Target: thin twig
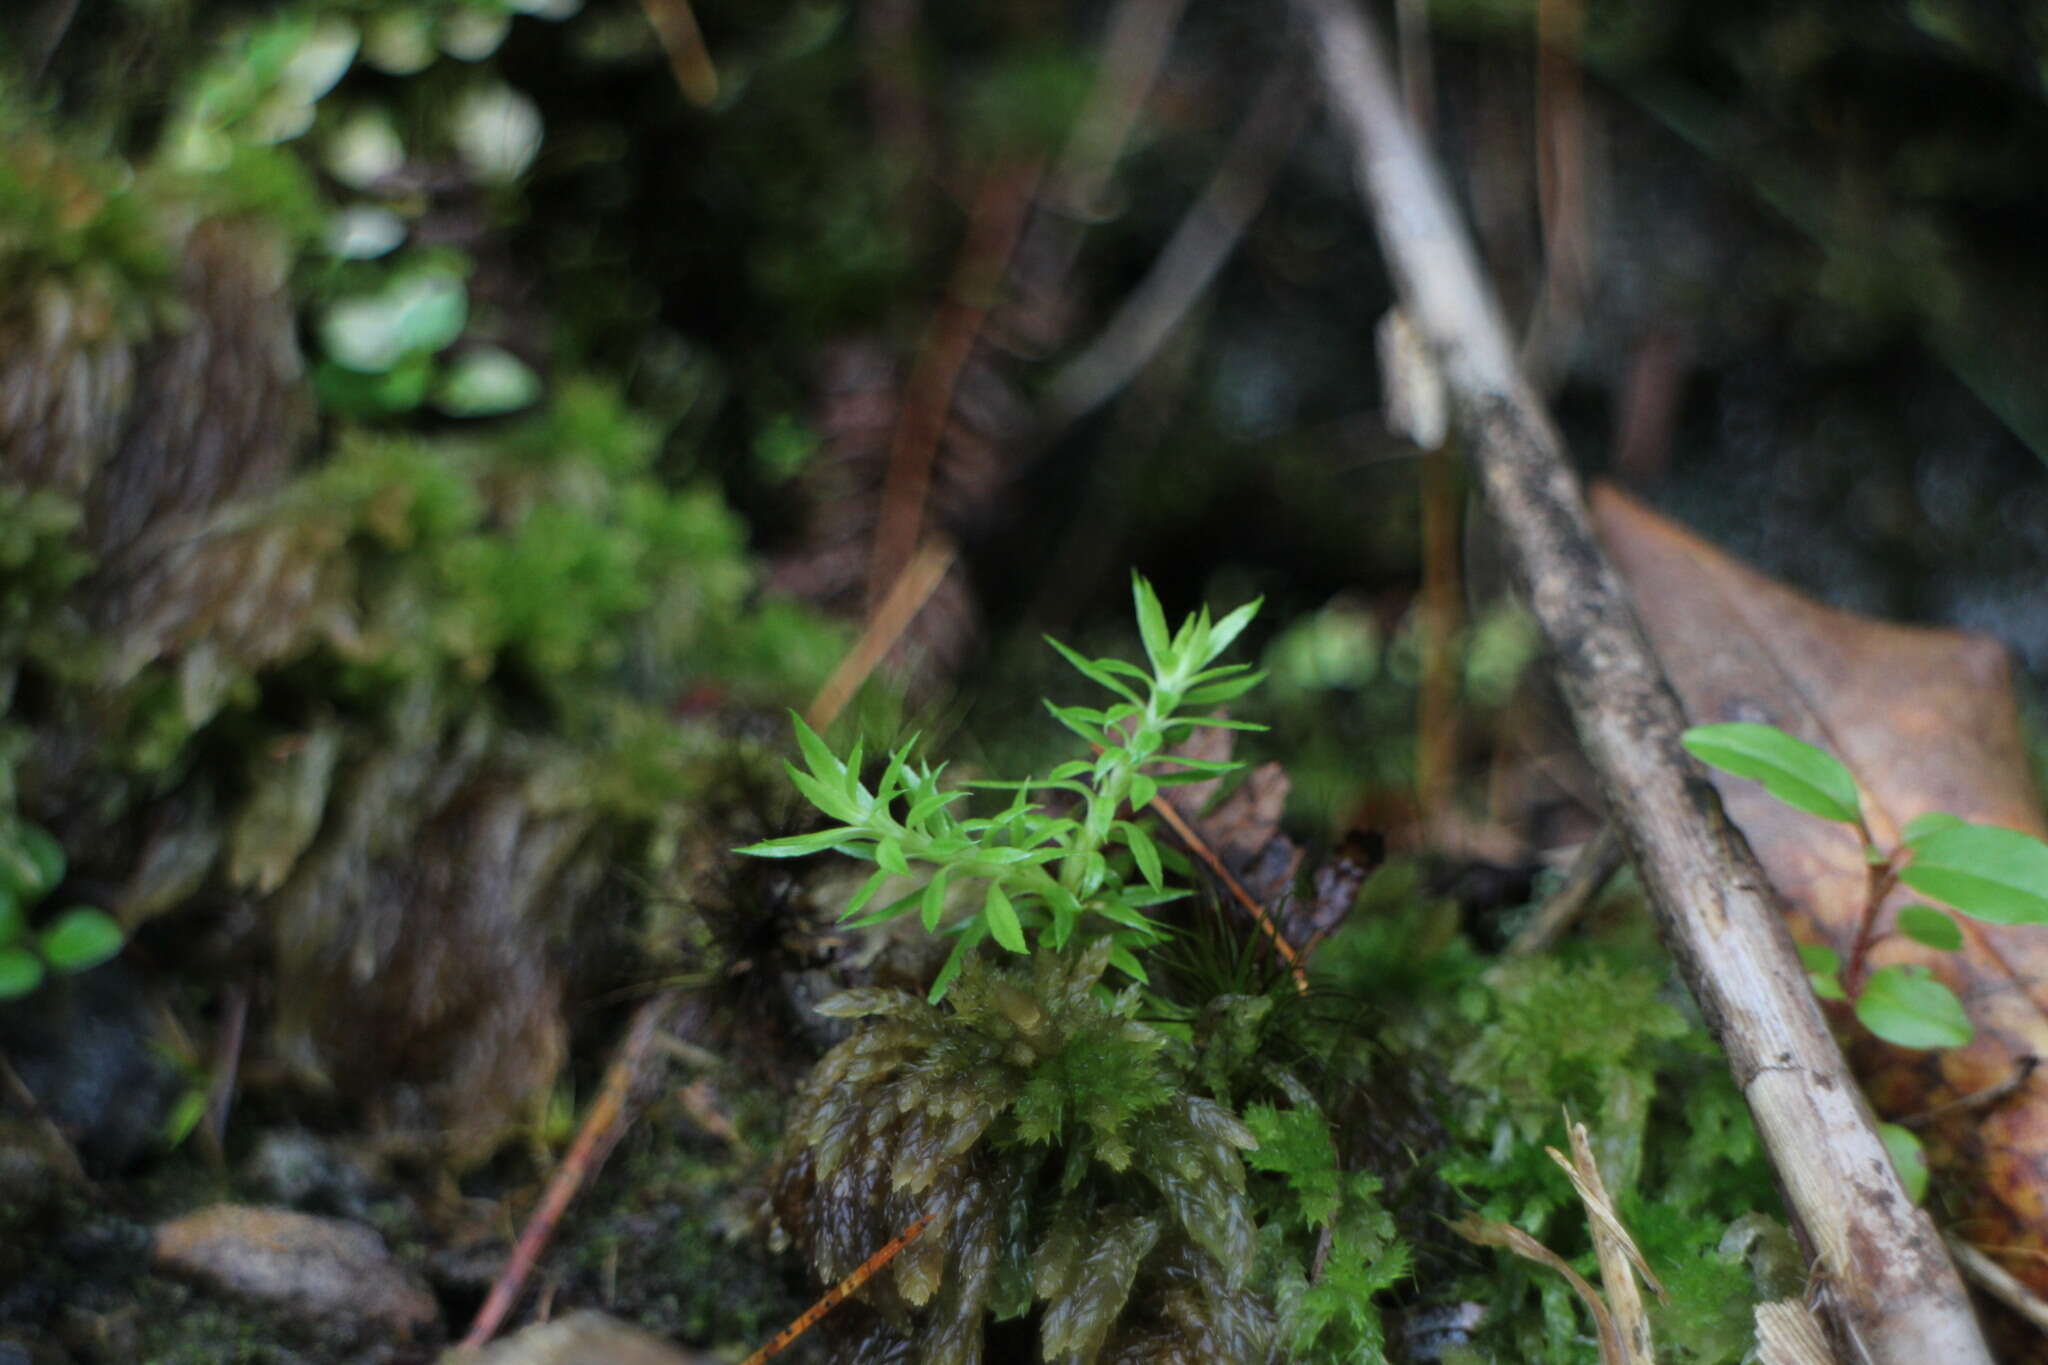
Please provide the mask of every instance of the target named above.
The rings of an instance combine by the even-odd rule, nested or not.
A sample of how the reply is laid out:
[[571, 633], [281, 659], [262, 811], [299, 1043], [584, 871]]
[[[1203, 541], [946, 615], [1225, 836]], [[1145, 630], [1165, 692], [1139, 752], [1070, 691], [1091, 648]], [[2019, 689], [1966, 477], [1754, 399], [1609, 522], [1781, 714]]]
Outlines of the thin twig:
[[649, 1000], [636, 1012], [606, 1074], [602, 1086], [566, 1156], [551, 1177], [543, 1195], [462, 1342], [461, 1349], [478, 1349], [491, 1339], [509, 1313], [566, 1210], [584, 1182], [594, 1175], [625, 1130], [638, 1080], [668, 1014], [680, 998], [680, 992], [668, 991]]
[[1125, 387], [1148, 363], [1213, 280], [1263, 206], [1308, 108], [1299, 91], [1299, 75], [1293, 61], [1285, 61], [1267, 78], [1216, 173], [1175, 230], [1144, 279], [1134, 289], [1099, 335], [1055, 374], [1048, 386], [1044, 407], [1048, 427], [1055, 429], [1072, 424]]
[[1423, 562], [1423, 582], [1418, 607], [1423, 639], [1422, 672], [1417, 703], [1416, 792], [1421, 814], [1426, 823], [1452, 810], [1458, 745], [1458, 660], [1456, 635], [1461, 622], [1462, 598], [1458, 528], [1463, 501], [1450, 447], [1440, 446], [1422, 457], [1420, 486]]
[[2003, 1302], [2036, 1328], [2048, 1334], [2048, 1305], [1982, 1250], [1950, 1232], [1946, 1238], [1949, 1249], [1964, 1273], [1988, 1293]]
[[224, 993], [222, 1018], [217, 1032], [213, 1060], [209, 1077], [203, 1127], [210, 1156], [224, 1162], [226, 1129], [234, 1098], [244, 1044], [249, 1001], [247, 989], [234, 983]]
[[1090, 223], [1102, 217], [1108, 182], [1132, 137], [1161, 71], [1186, 0], [1117, 0], [1106, 20], [1095, 78], [1060, 155], [1045, 180], [1016, 252], [1015, 300], [1005, 313], [1003, 329], [1010, 344], [1041, 355], [1062, 341], [1068, 326], [1067, 287]]
[[1599, 892], [1626, 861], [1625, 848], [1613, 827], [1605, 824], [1595, 836], [1580, 847], [1561, 886], [1539, 906], [1509, 944], [1505, 955], [1521, 957], [1549, 950], [1575, 924]]
[[998, 295], [1041, 172], [1039, 162], [1006, 163], [985, 177], [971, 213], [969, 231], [943, 302], [903, 390], [891, 442], [868, 573], [869, 603], [878, 604], [899, 578], [922, 537], [933, 464], [944, 435], [956, 387]]
[[677, 85], [686, 98], [699, 107], [710, 106], [719, 94], [719, 79], [689, 0], [642, 0], [643, 9], [668, 57]]
[[1226, 887], [1273, 944], [1277, 953], [1289, 968], [1300, 994], [1308, 994], [1309, 984], [1301, 957], [1284, 936], [1260, 903], [1249, 894], [1187, 820], [1161, 795], [1155, 795], [1149, 805]]
[[745, 1360], [741, 1365], [760, 1365], [789, 1346], [813, 1325], [859, 1289], [927, 1230], [935, 1215], [928, 1214], [919, 1218], [838, 1283], [769, 1341]]
[[876, 145], [893, 179], [895, 225], [911, 259], [919, 257], [927, 220], [927, 179], [933, 162], [931, 121], [917, 61], [918, 0], [867, 0], [858, 7], [868, 106], [876, 131]]
[[32, 1123], [44, 1139], [61, 1175], [76, 1184], [90, 1189], [93, 1185], [71, 1143], [12, 1066], [4, 1052], [0, 1052], [0, 1082], [14, 1101], [25, 1109]]
[[1544, 251], [1544, 272], [1533, 315], [1523, 336], [1521, 356], [1525, 372], [1542, 380], [1561, 374], [1563, 356], [1578, 336], [1588, 273], [1589, 242], [1585, 118], [1578, 59], [1583, 23], [1582, 0], [1539, 0], [1536, 114], [1539, 215]]
[[1959, 1112], [1981, 1110], [1996, 1104], [2021, 1089], [2039, 1066], [2041, 1059], [2030, 1054], [2018, 1059], [2011, 1074], [1994, 1084], [1966, 1094], [1917, 1114], [1895, 1119], [1900, 1126], [1916, 1130], [1924, 1129], [1946, 1116]]
[[930, 599], [950, 570], [957, 556], [951, 542], [941, 535], [930, 538], [903, 569], [870, 617], [862, 633], [807, 708], [806, 723], [819, 732], [830, 726]]

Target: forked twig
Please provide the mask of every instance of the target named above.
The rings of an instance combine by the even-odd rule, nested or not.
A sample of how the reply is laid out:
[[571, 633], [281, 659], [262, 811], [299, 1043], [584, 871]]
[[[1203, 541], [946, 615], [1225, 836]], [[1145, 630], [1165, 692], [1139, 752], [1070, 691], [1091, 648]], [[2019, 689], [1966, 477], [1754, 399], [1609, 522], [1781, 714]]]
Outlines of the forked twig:
[[885, 1267], [927, 1230], [936, 1215], [928, 1214], [919, 1218], [830, 1289], [813, 1304], [744, 1361], [741, 1365], [760, 1365], [786, 1348]]

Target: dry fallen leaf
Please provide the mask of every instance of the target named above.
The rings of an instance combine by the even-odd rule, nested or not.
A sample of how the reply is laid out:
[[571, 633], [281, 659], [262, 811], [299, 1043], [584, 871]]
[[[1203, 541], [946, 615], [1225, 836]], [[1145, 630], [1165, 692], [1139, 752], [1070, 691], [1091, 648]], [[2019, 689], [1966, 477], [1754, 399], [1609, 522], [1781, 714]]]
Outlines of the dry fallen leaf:
[[[1693, 724], [1748, 720], [1771, 724], [1837, 755], [1854, 775], [1874, 840], [1890, 849], [1907, 821], [1934, 810], [2042, 836], [2048, 829], [2022, 746], [2006, 651], [1986, 636], [1884, 623], [1824, 606], [1765, 577], [1612, 489], [1596, 489], [1592, 502], [1601, 537], [1632, 591], [1652, 643]], [[1963, 1000], [1977, 1031], [1967, 1047], [1929, 1052], [1894, 1048], [1853, 1025], [1842, 1005], [1828, 1005], [1876, 1110], [1887, 1119], [1930, 1118], [1922, 1130], [1947, 1223], [2038, 1291], [2048, 1289], [2048, 1075], [2027, 1073], [2028, 1059], [2048, 1054], [2048, 927], [2001, 927], [1959, 918], [1965, 946], [1953, 954], [1922, 947], [1895, 931], [1899, 909], [1925, 899], [1900, 887], [1879, 908], [1869, 964], [1922, 963]], [[1794, 938], [1850, 957], [1867, 897], [1868, 871], [1853, 831], [1781, 805], [1753, 781], [1708, 773], [1785, 903]], [[1986, 1104], [1956, 1103], [2002, 1085], [2006, 1092]]]

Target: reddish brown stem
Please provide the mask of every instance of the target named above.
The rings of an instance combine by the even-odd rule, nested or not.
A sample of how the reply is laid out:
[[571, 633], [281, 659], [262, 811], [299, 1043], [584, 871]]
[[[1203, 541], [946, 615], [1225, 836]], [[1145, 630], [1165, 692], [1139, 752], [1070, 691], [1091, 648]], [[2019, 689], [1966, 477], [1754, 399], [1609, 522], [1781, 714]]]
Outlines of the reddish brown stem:
[[462, 1342], [461, 1349], [478, 1349], [496, 1333], [516, 1301], [565, 1211], [584, 1182], [594, 1174], [624, 1132], [638, 1078], [662, 1024], [679, 995], [671, 990], [649, 1000], [635, 1015], [571, 1148], [549, 1181], [542, 1200], [528, 1220], [512, 1252]]
[[935, 1215], [928, 1214], [919, 1218], [828, 1291], [817, 1301], [744, 1361], [742, 1365], [760, 1365], [786, 1348], [812, 1326], [854, 1293], [927, 1230]]
[[1289, 968], [1299, 993], [1308, 994], [1309, 986], [1302, 957], [1286, 939], [1260, 903], [1247, 892], [1208, 845], [1185, 819], [1161, 796], [1155, 796], [1150, 805], [1193, 852], [1225, 886], [1269, 939], [1282, 960]]
[[[1844, 965], [1842, 987], [1852, 999], [1861, 991], [1866, 979], [1866, 958], [1875, 937], [1880, 908], [1898, 882], [1897, 852], [1880, 862], [1869, 864], [1866, 902], [1848, 961]], [[1868, 831], [1859, 825], [1859, 830], [1865, 850], [1872, 847]]]

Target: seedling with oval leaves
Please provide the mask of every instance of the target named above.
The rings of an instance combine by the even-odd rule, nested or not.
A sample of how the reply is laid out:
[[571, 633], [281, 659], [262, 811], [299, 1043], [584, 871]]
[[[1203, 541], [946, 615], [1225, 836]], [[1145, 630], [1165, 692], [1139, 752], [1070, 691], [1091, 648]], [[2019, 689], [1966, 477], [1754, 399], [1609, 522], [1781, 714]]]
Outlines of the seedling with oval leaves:
[[[1899, 884], [1940, 902], [1967, 918], [1998, 925], [2048, 924], [2048, 845], [2025, 833], [1933, 811], [1908, 822], [1894, 848], [1879, 848], [1863, 815], [1855, 780], [1833, 755], [1769, 725], [1741, 722], [1693, 727], [1681, 741], [1695, 757], [1726, 772], [1761, 782], [1767, 792], [1788, 806], [1850, 827], [1860, 842], [1869, 871], [1868, 891], [1848, 959], [1825, 945], [1803, 945], [1799, 952], [1817, 996], [1850, 1003], [1861, 1026], [1890, 1044], [1913, 1049], [1952, 1048], [1967, 1045], [1975, 1032], [1962, 1001], [1926, 967], [1911, 963], [1869, 967], [1880, 907]], [[1962, 927], [1948, 911], [1923, 903], [1901, 908], [1893, 931], [1933, 951], [1958, 952], [1965, 946]], [[1886, 1123], [1884, 1137], [1916, 1197], [1924, 1190], [1926, 1165], [1916, 1138], [1906, 1129]]]
[[105, 961], [121, 950], [123, 938], [119, 924], [102, 909], [76, 905], [61, 912], [38, 930], [31, 927], [29, 913], [63, 881], [67, 861], [58, 841], [40, 826], [11, 816], [0, 818], [0, 1001], [25, 996], [40, 986], [48, 970], [77, 973]]

